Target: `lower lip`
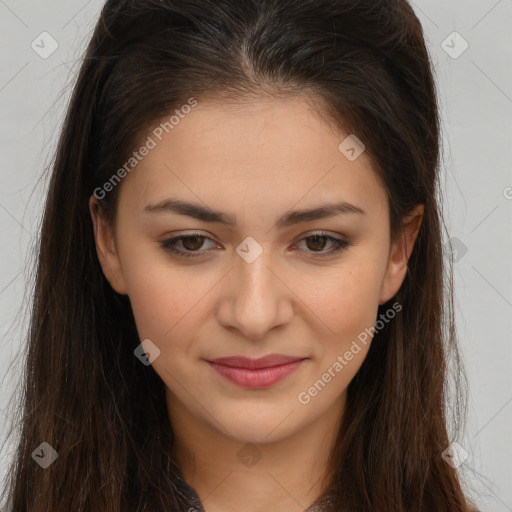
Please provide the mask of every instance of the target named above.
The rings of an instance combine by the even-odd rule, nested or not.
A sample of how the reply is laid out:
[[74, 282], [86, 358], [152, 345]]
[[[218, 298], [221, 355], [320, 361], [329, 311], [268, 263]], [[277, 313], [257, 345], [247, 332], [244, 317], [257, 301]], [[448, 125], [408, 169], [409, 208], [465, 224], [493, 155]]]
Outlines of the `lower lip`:
[[268, 387], [280, 381], [289, 375], [299, 367], [303, 360], [299, 360], [294, 362], [266, 368], [256, 369], [237, 368], [211, 362], [208, 363], [219, 373], [224, 377], [236, 384], [248, 388], [263, 388]]

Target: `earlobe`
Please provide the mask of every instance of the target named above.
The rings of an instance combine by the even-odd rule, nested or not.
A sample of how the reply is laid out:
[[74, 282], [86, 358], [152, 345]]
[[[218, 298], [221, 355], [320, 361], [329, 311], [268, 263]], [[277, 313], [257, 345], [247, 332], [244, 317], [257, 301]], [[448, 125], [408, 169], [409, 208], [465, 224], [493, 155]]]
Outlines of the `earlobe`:
[[418, 204], [402, 219], [403, 227], [403, 232], [392, 245], [389, 257], [388, 264], [381, 291], [381, 296], [379, 302], [380, 305], [384, 304], [396, 294], [400, 288], [405, 278], [407, 272], [408, 264], [423, 218], [424, 210], [424, 205]]
[[106, 278], [117, 293], [126, 295], [127, 293], [125, 282], [113, 234], [102, 213], [96, 197], [92, 195], [89, 201], [89, 208], [92, 220], [93, 226], [96, 250], [101, 267]]

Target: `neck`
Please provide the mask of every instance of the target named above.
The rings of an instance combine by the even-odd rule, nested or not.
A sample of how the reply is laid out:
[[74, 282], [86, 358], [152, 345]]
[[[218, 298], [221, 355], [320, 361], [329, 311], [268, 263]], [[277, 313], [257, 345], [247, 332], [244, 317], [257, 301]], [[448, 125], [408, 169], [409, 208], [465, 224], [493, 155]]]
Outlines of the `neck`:
[[328, 459], [339, 428], [347, 394], [342, 395], [335, 405], [304, 428], [282, 438], [277, 435], [280, 425], [275, 427], [272, 436], [272, 442], [254, 442], [232, 438], [223, 431], [213, 428], [211, 423], [198, 420], [173, 396], [168, 393], [168, 405], [175, 442], [174, 457], [185, 480], [195, 491], [207, 512], [238, 512], [242, 510], [247, 512], [304, 511], [326, 492], [328, 484]]

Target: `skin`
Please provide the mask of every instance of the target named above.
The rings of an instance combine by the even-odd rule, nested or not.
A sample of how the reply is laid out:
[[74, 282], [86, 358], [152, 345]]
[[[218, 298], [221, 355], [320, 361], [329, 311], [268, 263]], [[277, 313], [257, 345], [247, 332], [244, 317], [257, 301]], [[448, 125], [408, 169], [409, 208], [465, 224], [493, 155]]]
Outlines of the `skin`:
[[[352, 162], [337, 149], [347, 135], [333, 128], [301, 97], [286, 100], [266, 99], [236, 104], [201, 102], [122, 180], [114, 234], [103, 220], [93, 195], [90, 204], [98, 256], [106, 277], [117, 292], [129, 295], [141, 341], [149, 338], [161, 351], [152, 366], [166, 385], [169, 417], [177, 440], [175, 454], [187, 482], [196, 490], [207, 512], [304, 511], [324, 490], [328, 456], [345, 408], [347, 387], [363, 362], [369, 348], [369, 341], [308, 404], [299, 403], [298, 394], [308, 390], [350, 346], [360, 333], [376, 324], [378, 306], [393, 297], [401, 286], [423, 214], [423, 206], [418, 204], [407, 218], [403, 237], [391, 244], [387, 195], [377, 180], [366, 152]], [[213, 370], [205, 359], [236, 355], [259, 357], [271, 352], [308, 358], [289, 377], [265, 389], [247, 389], [230, 382]], [[233, 227], [168, 212], [145, 212], [145, 207], [172, 197], [216, 209], [237, 218]], [[349, 202], [364, 210], [365, 214], [349, 213], [278, 228], [275, 219], [291, 210], [310, 209], [324, 202]], [[213, 239], [186, 240], [177, 244], [177, 249], [200, 252], [201, 256], [188, 258], [174, 255], [160, 245], [163, 240], [195, 231]], [[235, 250], [250, 235], [264, 252], [249, 264]], [[313, 239], [311, 233], [320, 231], [353, 244], [340, 252], [328, 254], [334, 246], [327, 238]], [[236, 453], [242, 449], [260, 460], [251, 465]]]

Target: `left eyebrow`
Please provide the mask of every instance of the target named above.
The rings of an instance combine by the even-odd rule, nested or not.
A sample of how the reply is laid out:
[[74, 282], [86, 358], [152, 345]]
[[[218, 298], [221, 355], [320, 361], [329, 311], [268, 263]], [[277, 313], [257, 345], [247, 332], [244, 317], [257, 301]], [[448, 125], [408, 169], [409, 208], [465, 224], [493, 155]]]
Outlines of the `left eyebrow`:
[[366, 212], [356, 205], [344, 201], [337, 203], [327, 203], [311, 209], [299, 210], [287, 212], [277, 220], [276, 224], [279, 229], [303, 222], [332, 217], [343, 214], [355, 214], [366, 215]]
[[[236, 225], [236, 217], [229, 215], [225, 213], [205, 206], [171, 198], [162, 201], [156, 204], [147, 205], [143, 210], [147, 213], [173, 213], [192, 217], [205, 222], [216, 223], [232, 226]], [[336, 203], [327, 203], [311, 209], [297, 210], [287, 212], [277, 219], [276, 224], [277, 228], [285, 228], [299, 223], [331, 217], [343, 214], [355, 214], [366, 215], [365, 211], [356, 205], [344, 201]]]

